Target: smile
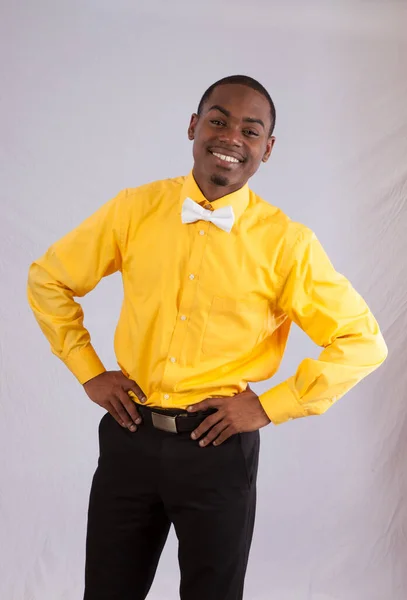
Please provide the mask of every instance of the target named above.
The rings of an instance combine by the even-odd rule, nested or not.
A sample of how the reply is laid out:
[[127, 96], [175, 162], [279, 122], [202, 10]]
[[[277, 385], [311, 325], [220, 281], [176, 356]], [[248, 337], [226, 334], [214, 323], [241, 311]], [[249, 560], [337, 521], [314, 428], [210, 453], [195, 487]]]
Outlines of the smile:
[[225, 162], [237, 164], [239, 164], [241, 161], [236, 158], [235, 157], [216, 152], [211, 152], [212, 155], [221, 160]]

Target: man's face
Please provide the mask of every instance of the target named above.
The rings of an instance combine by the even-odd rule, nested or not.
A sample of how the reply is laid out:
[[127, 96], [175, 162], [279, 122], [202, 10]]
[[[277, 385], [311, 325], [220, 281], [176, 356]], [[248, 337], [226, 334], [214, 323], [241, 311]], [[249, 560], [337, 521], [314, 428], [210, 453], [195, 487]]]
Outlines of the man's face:
[[267, 162], [276, 138], [269, 136], [271, 121], [270, 107], [266, 98], [260, 93], [246, 86], [238, 84], [226, 84], [216, 87], [203, 107], [201, 115], [192, 115], [188, 133], [189, 139], [193, 140], [194, 176], [204, 193], [208, 188], [222, 188], [222, 195], [225, 195], [243, 187], [251, 176], [258, 170], [261, 162]]

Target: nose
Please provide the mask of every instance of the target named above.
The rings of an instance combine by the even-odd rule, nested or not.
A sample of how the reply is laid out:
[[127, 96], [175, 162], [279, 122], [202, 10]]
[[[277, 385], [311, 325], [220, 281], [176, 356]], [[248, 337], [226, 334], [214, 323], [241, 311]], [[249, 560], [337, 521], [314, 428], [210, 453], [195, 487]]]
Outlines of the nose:
[[230, 147], [232, 146], [239, 147], [243, 146], [242, 134], [240, 128], [234, 127], [224, 127], [221, 131], [219, 135], [219, 141], [224, 144]]

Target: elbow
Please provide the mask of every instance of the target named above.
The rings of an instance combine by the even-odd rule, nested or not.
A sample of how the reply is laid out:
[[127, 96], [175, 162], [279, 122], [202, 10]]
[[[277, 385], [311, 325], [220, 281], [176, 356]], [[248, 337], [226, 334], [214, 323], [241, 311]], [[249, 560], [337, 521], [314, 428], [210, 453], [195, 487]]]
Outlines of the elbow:
[[51, 279], [49, 275], [39, 262], [33, 262], [29, 267], [26, 286], [26, 290], [28, 301], [31, 306], [38, 301], [39, 297], [43, 296], [46, 289], [49, 285]]
[[370, 354], [372, 357], [371, 364], [381, 365], [386, 359], [389, 353], [387, 345], [385, 340], [377, 324], [376, 330], [373, 336], [369, 336], [371, 349]]
[[381, 365], [386, 359], [389, 353], [388, 347], [380, 330], [376, 322], [376, 325], [373, 331], [363, 332], [359, 332], [354, 338], [356, 343], [358, 338], [362, 343], [361, 345], [357, 344], [357, 353], [361, 361], [361, 366], [363, 365], [369, 368], [373, 368], [373, 370]]
[[379, 367], [386, 359], [389, 353], [387, 345], [379, 329], [374, 336], [368, 336], [365, 338], [366, 342], [364, 346], [364, 352], [362, 349], [361, 357], [366, 366], [370, 368], [372, 371]]
[[378, 359], [378, 364], [382, 364], [386, 359], [388, 356], [389, 351], [386, 343], [382, 335], [380, 334], [379, 338], [377, 341], [376, 348]]
[[36, 264], [35, 262], [30, 265], [28, 272], [27, 280], [27, 284], [26, 289], [27, 287], [27, 294], [29, 298], [35, 286], [35, 282], [36, 280], [35, 276]]
[[33, 262], [30, 266], [28, 271], [27, 282], [27, 292], [29, 296], [32, 294], [37, 287], [39, 282], [41, 273], [40, 268], [37, 262]]

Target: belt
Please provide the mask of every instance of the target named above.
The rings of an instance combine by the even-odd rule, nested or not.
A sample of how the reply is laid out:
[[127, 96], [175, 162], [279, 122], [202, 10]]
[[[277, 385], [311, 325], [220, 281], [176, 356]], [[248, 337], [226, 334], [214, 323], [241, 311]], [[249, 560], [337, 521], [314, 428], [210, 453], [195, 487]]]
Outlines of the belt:
[[200, 411], [196, 413], [189, 413], [185, 410], [179, 409], [164, 409], [137, 404], [137, 408], [145, 423], [151, 425], [157, 429], [172, 433], [182, 433], [191, 432], [208, 416], [216, 411], [216, 409], [211, 409], [204, 411]]

